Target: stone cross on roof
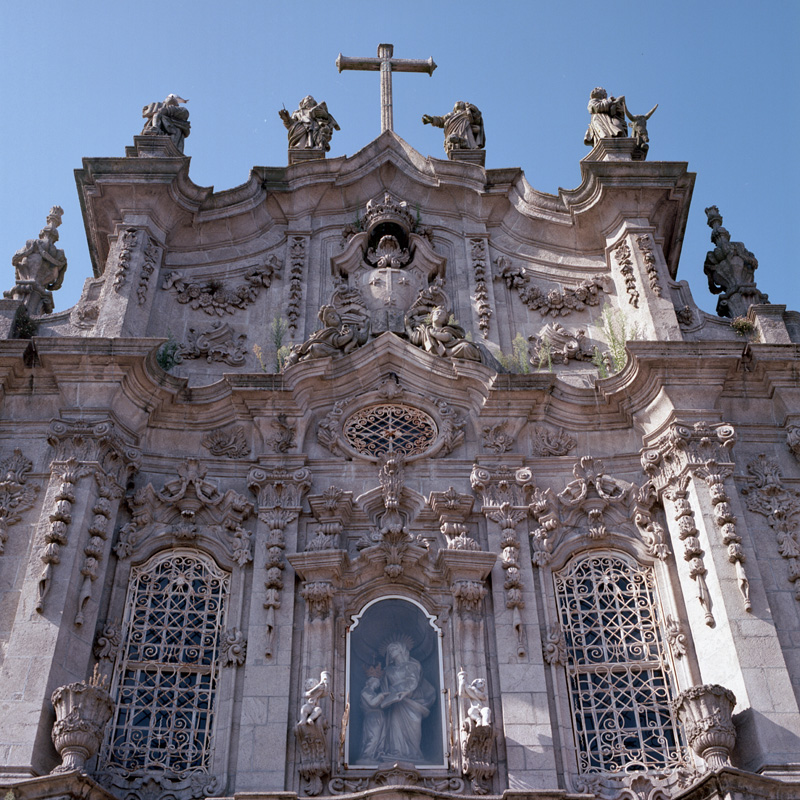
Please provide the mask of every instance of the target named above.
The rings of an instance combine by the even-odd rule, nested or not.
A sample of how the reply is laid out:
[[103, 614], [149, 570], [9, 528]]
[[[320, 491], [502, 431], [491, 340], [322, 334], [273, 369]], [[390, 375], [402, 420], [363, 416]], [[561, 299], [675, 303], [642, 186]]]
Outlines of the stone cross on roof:
[[340, 73], [344, 70], [381, 71], [380, 89], [381, 93], [381, 132], [393, 129], [392, 82], [392, 72], [427, 72], [430, 76], [437, 67], [431, 56], [428, 60], [403, 59], [393, 58], [393, 44], [379, 44], [377, 52], [377, 58], [369, 57], [354, 58], [350, 57], [345, 57], [340, 53], [336, 61], [336, 65]]

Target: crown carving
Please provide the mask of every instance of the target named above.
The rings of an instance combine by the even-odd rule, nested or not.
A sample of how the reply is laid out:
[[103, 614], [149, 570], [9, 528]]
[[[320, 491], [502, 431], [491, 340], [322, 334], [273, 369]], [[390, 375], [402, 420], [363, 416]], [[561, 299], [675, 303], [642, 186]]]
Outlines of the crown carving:
[[367, 202], [364, 218], [365, 229], [369, 235], [380, 225], [388, 223], [401, 226], [407, 236], [415, 226], [413, 214], [409, 211], [407, 202], [394, 200], [389, 193], [385, 193], [383, 201], [371, 200]]

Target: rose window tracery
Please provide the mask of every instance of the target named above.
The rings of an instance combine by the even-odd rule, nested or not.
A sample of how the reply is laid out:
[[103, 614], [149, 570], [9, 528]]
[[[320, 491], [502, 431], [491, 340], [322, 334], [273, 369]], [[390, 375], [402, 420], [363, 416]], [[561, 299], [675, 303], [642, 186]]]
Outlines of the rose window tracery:
[[362, 455], [376, 457], [392, 452], [402, 454], [406, 457], [423, 453], [433, 444], [438, 432], [436, 424], [430, 416], [421, 410], [398, 404], [388, 404], [384, 403], [362, 409], [350, 416], [343, 425], [342, 434], [349, 445]]

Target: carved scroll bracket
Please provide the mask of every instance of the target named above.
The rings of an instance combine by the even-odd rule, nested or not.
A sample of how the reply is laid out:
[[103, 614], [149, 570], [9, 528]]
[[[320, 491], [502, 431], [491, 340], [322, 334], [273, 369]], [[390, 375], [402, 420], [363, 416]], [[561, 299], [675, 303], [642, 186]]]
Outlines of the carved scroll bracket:
[[451, 486], [446, 492], [432, 492], [429, 497], [428, 503], [440, 520], [440, 529], [446, 540], [448, 549], [463, 550], [482, 550], [480, 544], [468, 534], [467, 521], [471, 513], [474, 501], [472, 497], [459, 493]]

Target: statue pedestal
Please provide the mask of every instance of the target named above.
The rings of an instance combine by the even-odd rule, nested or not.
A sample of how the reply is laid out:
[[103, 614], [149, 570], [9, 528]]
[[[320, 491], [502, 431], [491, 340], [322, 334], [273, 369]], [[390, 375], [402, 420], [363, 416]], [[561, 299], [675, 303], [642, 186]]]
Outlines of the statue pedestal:
[[144, 158], [186, 158], [187, 156], [177, 148], [169, 136], [148, 134], [134, 136], [134, 145], [125, 147], [125, 156], [129, 158], [135, 157]]
[[19, 301], [11, 299], [0, 299], [0, 339], [6, 339], [11, 338], [15, 331], [15, 321], [20, 308], [24, 304]]
[[628, 137], [620, 137], [616, 138], [606, 138], [599, 141], [589, 153], [581, 160], [586, 161], [640, 161], [645, 159], [646, 154], [636, 146], [635, 139]]
[[455, 161], [461, 161], [485, 166], [485, 157], [486, 153], [485, 149], [454, 149], [448, 152], [448, 159]]
[[289, 165], [315, 160], [325, 159], [325, 150], [317, 149], [306, 148], [302, 149], [288, 148], [288, 161]]

